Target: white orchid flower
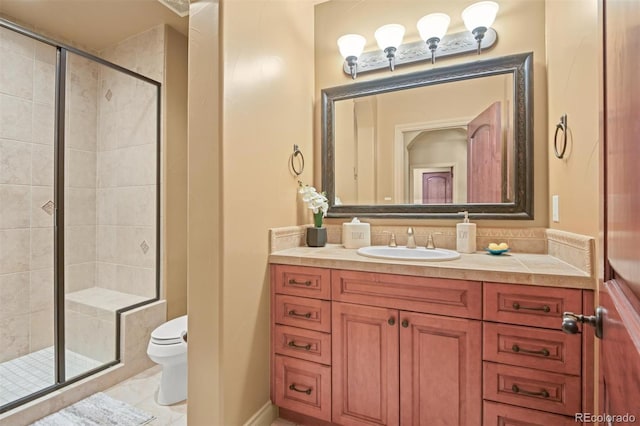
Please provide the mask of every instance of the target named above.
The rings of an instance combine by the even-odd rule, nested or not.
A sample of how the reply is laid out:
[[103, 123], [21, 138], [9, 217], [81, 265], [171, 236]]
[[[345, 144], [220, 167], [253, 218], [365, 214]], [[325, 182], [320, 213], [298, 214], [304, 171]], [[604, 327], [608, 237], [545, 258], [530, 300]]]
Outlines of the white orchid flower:
[[300, 188], [298, 193], [303, 194], [302, 198], [305, 203], [307, 203], [309, 209], [313, 210], [314, 216], [321, 212], [323, 217], [327, 213], [328, 209], [328, 200], [324, 193], [318, 193], [315, 187], [306, 185], [299, 181]]

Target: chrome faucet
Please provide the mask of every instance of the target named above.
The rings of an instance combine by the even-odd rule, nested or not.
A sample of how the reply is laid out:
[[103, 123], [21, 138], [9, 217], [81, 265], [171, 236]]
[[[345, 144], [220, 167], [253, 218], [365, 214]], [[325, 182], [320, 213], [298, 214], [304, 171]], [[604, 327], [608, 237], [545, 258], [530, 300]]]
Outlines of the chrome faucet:
[[397, 247], [397, 244], [395, 239], [395, 235], [392, 231], [391, 233], [389, 243], [389, 247]]
[[435, 246], [433, 235], [438, 235], [443, 234], [440, 232], [433, 232], [435, 233], [430, 233], [428, 236], [426, 246], [425, 248], [427, 249], [434, 250], [436, 249], [436, 244]]
[[436, 247], [434, 243], [432, 234], [429, 234], [428, 237], [426, 245], [426, 249], [436, 249]]
[[407, 242], [406, 247], [409, 248], [414, 248], [418, 247], [416, 245], [414, 233], [412, 226], [407, 229]]

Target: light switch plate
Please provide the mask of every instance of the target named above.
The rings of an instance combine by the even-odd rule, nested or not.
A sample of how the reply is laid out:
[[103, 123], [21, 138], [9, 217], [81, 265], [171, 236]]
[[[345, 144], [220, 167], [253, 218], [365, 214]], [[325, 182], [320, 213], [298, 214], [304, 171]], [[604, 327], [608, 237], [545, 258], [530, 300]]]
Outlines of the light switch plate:
[[553, 222], [559, 222], [559, 196], [557, 195], [553, 195], [552, 198], [552, 218]]

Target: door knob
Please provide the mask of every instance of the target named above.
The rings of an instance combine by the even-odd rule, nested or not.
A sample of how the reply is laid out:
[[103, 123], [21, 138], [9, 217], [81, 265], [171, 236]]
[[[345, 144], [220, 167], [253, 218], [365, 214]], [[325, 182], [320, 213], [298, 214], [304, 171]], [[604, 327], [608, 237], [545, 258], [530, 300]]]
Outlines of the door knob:
[[605, 311], [603, 307], [597, 307], [596, 310], [595, 315], [587, 316], [570, 312], [563, 312], [562, 330], [569, 334], [576, 334], [579, 330], [578, 323], [585, 323], [595, 327], [595, 336], [602, 339], [603, 329], [602, 325], [603, 321], [603, 316]]

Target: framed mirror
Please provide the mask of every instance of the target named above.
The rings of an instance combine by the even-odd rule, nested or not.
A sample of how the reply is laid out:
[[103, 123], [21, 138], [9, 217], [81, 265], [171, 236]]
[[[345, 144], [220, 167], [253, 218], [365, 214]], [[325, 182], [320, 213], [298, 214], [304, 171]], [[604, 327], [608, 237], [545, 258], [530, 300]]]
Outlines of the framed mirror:
[[474, 219], [533, 219], [533, 96], [532, 53], [524, 53], [351, 84], [322, 90], [322, 184], [329, 200], [328, 217], [439, 218], [459, 217], [458, 212], [467, 210]]

